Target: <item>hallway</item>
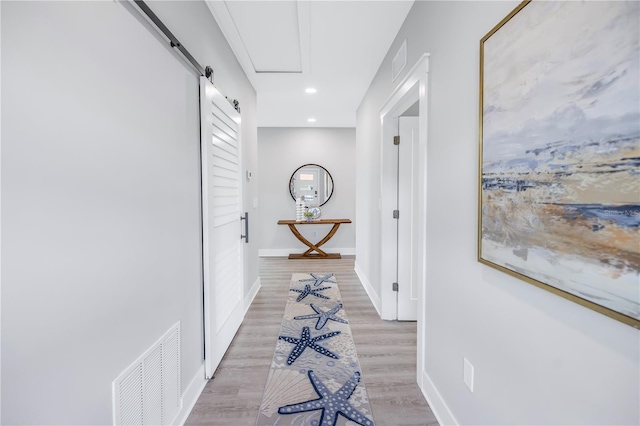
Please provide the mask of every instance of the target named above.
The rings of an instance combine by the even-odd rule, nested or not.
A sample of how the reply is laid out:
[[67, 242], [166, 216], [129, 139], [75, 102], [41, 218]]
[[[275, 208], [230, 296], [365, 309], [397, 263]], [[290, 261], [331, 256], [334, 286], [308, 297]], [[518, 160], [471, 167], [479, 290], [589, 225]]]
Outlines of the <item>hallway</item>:
[[343, 298], [344, 308], [350, 322], [363, 373], [363, 377], [372, 405], [376, 425], [437, 425], [436, 419], [416, 384], [416, 323], [383, 321], [379, 317], [354, 271], [354, 257], [348, 257], [338, 260], [289, 260], [285, 258], [262, 258], [258, 263], [262, 286], [252, 304], [239, 331], [217, 370], [214, 379], [207, 384], [185, 424], [190, 425], [210, 425], [231, 426], [254, 425], [281, 323], [291, 274], [297, 272], [334, 272]]

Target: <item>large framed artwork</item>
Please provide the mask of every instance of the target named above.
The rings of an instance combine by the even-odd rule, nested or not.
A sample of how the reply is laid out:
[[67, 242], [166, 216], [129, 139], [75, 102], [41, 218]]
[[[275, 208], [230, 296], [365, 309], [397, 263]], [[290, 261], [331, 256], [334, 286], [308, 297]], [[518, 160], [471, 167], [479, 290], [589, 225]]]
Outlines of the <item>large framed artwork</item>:
[[478, 261], [632, 326], [640, 329], [640, 25], [640, 1], [581, 2], [577, 1], [524, 1], [480, 41], [480, 120]]

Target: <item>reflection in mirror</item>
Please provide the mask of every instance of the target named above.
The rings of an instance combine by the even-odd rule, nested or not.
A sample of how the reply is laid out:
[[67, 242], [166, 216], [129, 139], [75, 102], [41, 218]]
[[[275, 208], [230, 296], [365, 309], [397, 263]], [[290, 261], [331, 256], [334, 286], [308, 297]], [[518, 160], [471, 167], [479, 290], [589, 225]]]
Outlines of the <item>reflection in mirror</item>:
[[298, 197], [302, 197], [307, 206], [323, 206], [329, 199], [333, 192], [333, 179], [329, 172], [324, 168], [316, 164], [305, 164], [297, 169], [291, 176], [289, 186], [290, 193], [295, 202]]

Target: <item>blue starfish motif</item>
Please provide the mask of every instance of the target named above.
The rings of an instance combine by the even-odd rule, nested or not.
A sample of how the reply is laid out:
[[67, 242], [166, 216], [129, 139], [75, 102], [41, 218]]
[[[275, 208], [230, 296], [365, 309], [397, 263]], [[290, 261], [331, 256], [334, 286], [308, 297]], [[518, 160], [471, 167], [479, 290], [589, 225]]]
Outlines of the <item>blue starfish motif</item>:
[[298, 280], [300, 281], [298, 282], [314, 282], [314, 286], [316, 286], [316, 287], [320, 285], [324, 282], [332, 283], [336, 283], [336, 281], [331, 281], [333, 280], [329, 279], [335, 275], [331, 273], [324, 275], [311, 273], [309, 274], [313, 277], [309, 279]]
[[298, 302], [302, 301], [306, 296], [311, 295], [321, 298], [328, 299], [330, 298], [326, 296], [319, 293], [317, 292], [324, 290], [332, 288], [330, 287], [324, 287], [312, 290], [309, 284], [305, 284], [305, 286], [304, 290], [296, 289], [290, 289], [290, 291], [301, 293], [296, 300]]
[[348, 401], [348, 400], [355, 390], [360, 380], [360, 372], [355, 372], [350, 378], [337, 392], [333, 393], [322, 383], [312, 370], [308, 370], [308, 376], [319, 398], [300, 403], [283, 406], [278, 409], [278, 414], [291, 414], [321, 410], [321, 415], [318, 426], [335, 426], [338, 420], [338, 414], [362, 426], [373, 426], [374, 422], [355, 409]]
[[316, 342], [330, 338], [341, 333], [340, 331], [332, 332], [311, 338], [309, 327], [304, 326], [300, 338], [296, 338], [287, 336], [279, 336], [279, 339], [296, 345], [289, 354], [287, 361], [287, 365], [292, 365], [295, 360], [308, 348], [312, 349], [323, 355], [336, 359], [340, 357], [322, 346], [318, 345]]
[[324, 327], [328, 320], [332, 320], [341, 323], [348, 324], [348, 321], [338, 317], [335, 314], [343, 307], [342, 303], [338, 304], [338, 305], [326, 312], [321, 309], [313, 304], [310, 304], [310, 306], [317, 314], [313, 314], [293, 317], [296, 320], [318, 318], [315, 328], [319, 330]]

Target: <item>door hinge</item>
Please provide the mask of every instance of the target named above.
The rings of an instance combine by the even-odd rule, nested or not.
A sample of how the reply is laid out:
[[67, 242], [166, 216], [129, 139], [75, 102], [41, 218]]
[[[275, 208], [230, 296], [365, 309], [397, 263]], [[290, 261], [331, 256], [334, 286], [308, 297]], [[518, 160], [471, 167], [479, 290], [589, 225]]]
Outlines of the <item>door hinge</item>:
[[393, 140], [393, 144], [395, 145], [399, 145], [400, 143], [400, 136], [394, 136]]
[[396, 292], [398, 292], [398, 284], [399, 283], [395, 282], [393, 283], [392, 284], [392, 290]]
[[393, 210], [393, 218], [395, 219], [399, 219], [399, 210]]

